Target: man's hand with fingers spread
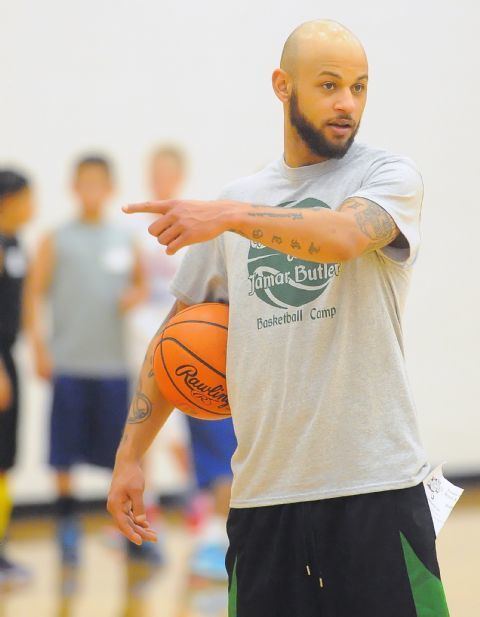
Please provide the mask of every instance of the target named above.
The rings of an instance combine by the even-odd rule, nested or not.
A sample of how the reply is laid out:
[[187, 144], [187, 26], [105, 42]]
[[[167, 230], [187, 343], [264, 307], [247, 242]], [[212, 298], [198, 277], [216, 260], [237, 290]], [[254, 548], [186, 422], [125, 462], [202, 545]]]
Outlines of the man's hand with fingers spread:
[[139, 463], [131, 461], [117, 461], [113, 475], [107, 503], [107, 508], [121, 532], [132, 542], [139, 545], [144, 541], [157, 542], [157, 533], [152, 530], [146, 518], [143, 500], [144, 484], [144, 475]]
[[160, 216], [149, 228], [149, 233], [157, 238], [159, 242], [167, 247], [167, 254], [173, 254], [185, 246], [200, 242], [204, 242], [212, 239], [229, 229], [235, 212], [239, 211], [245, 204], [228, 201], [167, 200], [155, 202], [148, 202], [124, 206], [123, 211], [127, 213], [144, 213], [159, 214]]

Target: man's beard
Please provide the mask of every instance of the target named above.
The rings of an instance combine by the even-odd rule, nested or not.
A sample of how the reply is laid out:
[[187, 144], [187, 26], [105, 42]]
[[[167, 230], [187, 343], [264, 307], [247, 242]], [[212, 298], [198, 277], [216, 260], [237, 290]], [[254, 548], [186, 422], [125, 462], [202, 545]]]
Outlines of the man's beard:
[[348, 140], [343, 144], [336, 145], [327, 140], [322, 131], [314, 126], [299, 109], [297, 95], [295, 90], [293, 90], [290, 101], [289, 114], [290, 122], [309, 149], [315, 154], [321, 157], [340, 159], [347, 153], [353, 143], [359, 128], [358, 124]]

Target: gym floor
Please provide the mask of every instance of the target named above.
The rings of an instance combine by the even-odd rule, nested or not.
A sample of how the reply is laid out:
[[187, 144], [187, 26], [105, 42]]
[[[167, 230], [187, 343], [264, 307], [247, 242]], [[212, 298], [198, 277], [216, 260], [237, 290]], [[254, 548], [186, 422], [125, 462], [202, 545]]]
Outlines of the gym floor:
[[[106, 516], [98, 515], [85, 516], [84, 523], [86, 532], [83, 545], [82, 564], [77, 572], [62, 571], [58, 563], [53, 524], [50, 519], [32, 519], [14, 522], [9, 555], [34, 571], [34, 581], [24, 586], [0, 591], [0, 617], [226, 617], [226, 585], [191, 579], [188, 572], [188, 560], [193, 540], [185, 530], [181, 518], [171, 513], [165, 523], [165, 538], [168, 561], [165, 567], [154, 572], [140, 566], [127, 566], [120, 549], [106, 531], [110, 522]], [[452, 617], [478, 617], [480, 613], [480, 595], [477, 588], [480, 569], [480, 488], [466, 490], [437, 540], [440, 568]]]

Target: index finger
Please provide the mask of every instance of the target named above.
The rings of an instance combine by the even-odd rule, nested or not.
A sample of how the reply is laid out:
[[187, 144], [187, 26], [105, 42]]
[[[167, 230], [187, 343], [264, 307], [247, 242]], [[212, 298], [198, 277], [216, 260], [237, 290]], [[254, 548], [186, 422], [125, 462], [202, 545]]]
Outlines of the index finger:
[[121, 208], [126, 213], [146, 213], [163, 214], [167, 212], [169, 208], [173, 205], [174, 200], [162, 200], [164, 201], [148, 202], [144, 202], [126, 205]]

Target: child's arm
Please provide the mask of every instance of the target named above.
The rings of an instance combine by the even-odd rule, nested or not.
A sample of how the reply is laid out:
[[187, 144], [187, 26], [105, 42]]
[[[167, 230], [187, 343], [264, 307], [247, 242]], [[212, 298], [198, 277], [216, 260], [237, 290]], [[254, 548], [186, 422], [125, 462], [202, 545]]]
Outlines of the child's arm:
[[3, 362], [0, 357], [0, 413], [6, 411], [9, 407], [12, 401], [12, 387], [11, 382]]
[[[11, 383], [3, 362], [0, 357], [0, 413], [7, 410], [11, 402], [12, 392], [11, 387]], [[0, 274], [3, 270], [4, 256], [4, 252], [2, 247], [0, 247]]]
[[37, 374], [44, 379], [50, 379], [52, 374], [52, 363], [50, 353], [46, 341], [43, 317], [43, 305], [51, 284], [55, 264], [54, 245], [52, 236], [47, 236], [42, 240], [29, 272], [25, 286], [24, 301], [24, 325], [27, 336], [32, 344]]
[[131, 281], [129, 287], [125, 290], [120, 299], [120, 309], [122, 313], [125, 313], [132, 309], [139, 304], [147, 300], [149, 291], [140, 252], [136, 246], [134, 249], [134, 262], [132, 272]]

